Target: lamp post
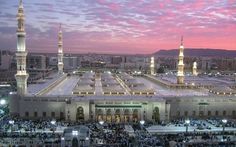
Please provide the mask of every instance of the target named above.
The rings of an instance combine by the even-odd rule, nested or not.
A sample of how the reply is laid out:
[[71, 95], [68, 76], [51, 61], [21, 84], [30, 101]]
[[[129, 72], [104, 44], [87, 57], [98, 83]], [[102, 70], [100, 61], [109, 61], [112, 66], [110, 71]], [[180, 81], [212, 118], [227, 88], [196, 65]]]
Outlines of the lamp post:
[[[99, 123], [102, 127], [102, 135], [104, 135], [103, 132], [104, 134], [103, 130], [103, 127], [104, 121], [102, 120], [100, 120]], [[102, 141], [103, 143], [103, 140]]]
[[225, 133], [225, 124], [227, 123], [227, 119], [222, 119], [223, 125], [223, 137]]
[[54, 131], [55, 128], [56, 120], [51, 120], [50, 122], [53, 128], [53, 135], [54, 133], [55, 129]]
[[139, 122], [141, 126], [142, 131], [143, 130], [143, 126], [145, 123], [145, 121], [144, 120], [140, 120], [140, 122]]
[[53, 145], [54, 143], [55, 136], [54, 135], [55, 131], [56, 119], [55, 121], [54, 119], [50, 121], [51, 125], [52, 125], [53, 137]]
[[99, 124], [103, 126], [104, 122], [105, 121], [101, 120], [100, 119]]
[[142, 119], [140, 122], [141, 125], [144, 125], [145, 123], [144, 119], [143, 121]]
[[14, 120], [9, 120], [9, 123], [11, 126], [10, 132], [12, 133], [12, 127], [14, 124]]
[[188, 133], [188, 127], [190, 123], [190, 120], [188, 119], [185, 120], [186, 129], [186, 133]]
[[[9, 120], [10, 128], [10, 133], [13, 133], [12, 132], [12, 128], [15, 122], [13, 121], [15, 120]], [[12, 138], [10, 143], [12, 144]], [[13, 134], [11, 134], [11, 135], [12, 135]]]

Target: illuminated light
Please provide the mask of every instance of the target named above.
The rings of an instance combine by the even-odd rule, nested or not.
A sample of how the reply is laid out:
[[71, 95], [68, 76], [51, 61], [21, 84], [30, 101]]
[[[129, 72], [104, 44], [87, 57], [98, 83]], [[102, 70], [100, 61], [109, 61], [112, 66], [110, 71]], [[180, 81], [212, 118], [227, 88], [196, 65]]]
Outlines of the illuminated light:
[[5, 99], [1, 99], [0, 101], [0, 105], [5, 105], [6, 104], [6, 100]]
[[53, 119], [50, 123], [53, 125], [57, 124], [56, 123], [55, 119], [54, 121]]
[[72, 133], [73, 136], [78, 136], [78, 131], [77, 130], [73, 130]]
[[190, 120], [188, 119], [186, 119], [185, 122], [186, 124], [190, 124]]
[[11, 87], [11, 85], [9, 84], [0, 84], [0, 87]]
[[222, 119], [222, 121], [225, 125], [227, 123], [227, 119]]
[[144, 119], [143, 121], [142, 119], [140, 122], [141, 125], [144, 125], [145, 123]]
[[61, 137], [61, 140], [65, 140], [65, 138], [63, 137]]
[[9, 120], [9, 124], [13, 125], [14, 124], [14, 120]]
[[102, 121], [99, 121], [99, 124], [102, 125], [104, 124], [104, 121], [100, 120]]
[[86, 137], [85, 140], [89, 140], [89, 137]]

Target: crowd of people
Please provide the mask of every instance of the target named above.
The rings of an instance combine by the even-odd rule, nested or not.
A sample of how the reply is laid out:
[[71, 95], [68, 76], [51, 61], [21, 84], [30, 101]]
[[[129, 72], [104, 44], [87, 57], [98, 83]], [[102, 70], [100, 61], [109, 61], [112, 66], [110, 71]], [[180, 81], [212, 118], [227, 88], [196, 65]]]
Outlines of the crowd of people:
[[[73, 122], [66, 122], [58, 121], [52, 122], [52, 120], [26, 120], [15, 118], [6, 117], [0, 121], [0, 145], [5, 144], [16, 144], [20, 145], [22, 143], [26, 144], [30, 143], [38, 145], [47, 144], [60, 144], [64, 129], [71, 126], [84, 125], [88, 127], [90, 131], [90, 144], [96, 146], [124, 146], [134, 147], [139, 146], [143, 147], [160, 146], [178, 146], [180, 147], [184, 145], [199, 146], [206, 146], [224, 144], [235, 146], [236, 144], [235, 132], [231, 131], [231, 132], [228, 131], [223, 134], [220, 132], [213, 132], [209, 131], [203, 132], [196, 131], [196, 132], [186, 132], [170, 134], [167, 133], [163, 134], [150, 133], [145, 129], [153, 124], [146, 123], [143, 125], [139, 123], [129, 124], [113, 124], [107, 123], [101, 124], [97, 122], [85, 122], [81, 123]], [[194, 126], [199, 125], [205, 127], [210, 124], [214, 126], [222, 125], [221, 120], [217, 119], [209, 119], [204, 121], [191, 119], [189, 126]], [[161, 122], [161, 125], [165, 126], [172, 125], [181, 127], [186, 125], [184, 120], [174, 120], [168, 123]], [[229, 120], [225, 125], [229, 127], [234, 127], [235, 123], [233, 120]], [[133, 130], [134, 132], [132, 136], [125, 128], [125, 125], [129, 125]]]

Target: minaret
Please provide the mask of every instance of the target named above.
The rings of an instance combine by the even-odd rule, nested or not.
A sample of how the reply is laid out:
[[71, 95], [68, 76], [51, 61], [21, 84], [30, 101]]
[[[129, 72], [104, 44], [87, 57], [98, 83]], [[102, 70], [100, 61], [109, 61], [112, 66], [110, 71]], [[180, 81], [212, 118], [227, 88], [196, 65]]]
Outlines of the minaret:
[[155, 75], [155, 58], [153, 57], [151, 57], [150, 66], [151, 75]]
[[197, 70], [197, 62], [194, 62], [193, 65], [192, 72], [193, 76], [197, 76], [198, 75]]
[[27, 94], [27, 80], [29, 76], [26, 70], [26, 58], [27, 54], [25, 42], [25, 36], [26, 36], [24, 24], [25, 19], [23, 7], [22, 0], [20, 0], [17, 17], [18, 24], [17, 35], [17, 50], [15, 56], [16, 54], [17, 68], [17, 72], [15, 75], [16, 80], [17, 84], [17, 94], [19, 95], [23, 95]]
[[183, 39], [183, 35], [181, 38], [181, 44], [179, 50], [178, 66], [177, 80], [177, 84], [184, 84], [184, 61], [183, 63], [184, 57], [184, 52]]
[[64, 67], [63, 60], [63, 45], [62, 32], [61, 25], [60, 23], [60, 27], [58, 35], [58, 72], [59, 74], [63, 74], [63, 65]]

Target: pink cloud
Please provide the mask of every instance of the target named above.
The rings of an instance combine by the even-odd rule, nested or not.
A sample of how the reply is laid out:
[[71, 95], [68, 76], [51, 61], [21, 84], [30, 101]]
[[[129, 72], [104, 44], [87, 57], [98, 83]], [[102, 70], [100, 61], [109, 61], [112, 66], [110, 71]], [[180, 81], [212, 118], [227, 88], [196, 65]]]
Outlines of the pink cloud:
[[[192, 47], [218, 48], [231, 49], [236, 49], [235, 39], [236, 41], [236, 3], [234, 0], [222, 1], [218, 0], [202, 1], [198, 0], [194, 1], [190, 0], [187, 1], [173, 0], [158, 1], [154, 0], [131, 0], [127, 1], [119, 0], [88, 0], [78, 3], [72, 2], [68, 0], [63, 1], [59, 1], [55, 4], [55, 0], [49, 1], [43, 0], [37, 3], [33, 2], [24, 1], [26, 16], [26, 24], [28, 24], [27, 33], [28, 48], [33, 51], [39, 51], [46, 50], [56, 52], [57, 48], [57, 38], [58, 24], [63, 22], [64, 40], [64, 46], [66, 51], [81, 52], [105, 52], [107, 51], [117, 53], [151, 53], [159, 49], [167, 49], [178, 48], [179, 44], [179, 36], [185, 35], [185, 47]], [[4, 23], [0, 24], [0, 33], [12, 34], [13, 30], [16, 25], [15, 18], [10, 18], [5, 14], [10, 14], [15, 17], [15, 11], [11, 13], [9, 9], [4, 9], [8, 3], [1, 5], [2, 11], [0, 18]], [[4, 42], [4, 47], [11, 46], [12, 43]], [[0, 40], [6, 40], [5, 36], [0, 36]], [[4, 27], [11, 26], [11, 31]]]

